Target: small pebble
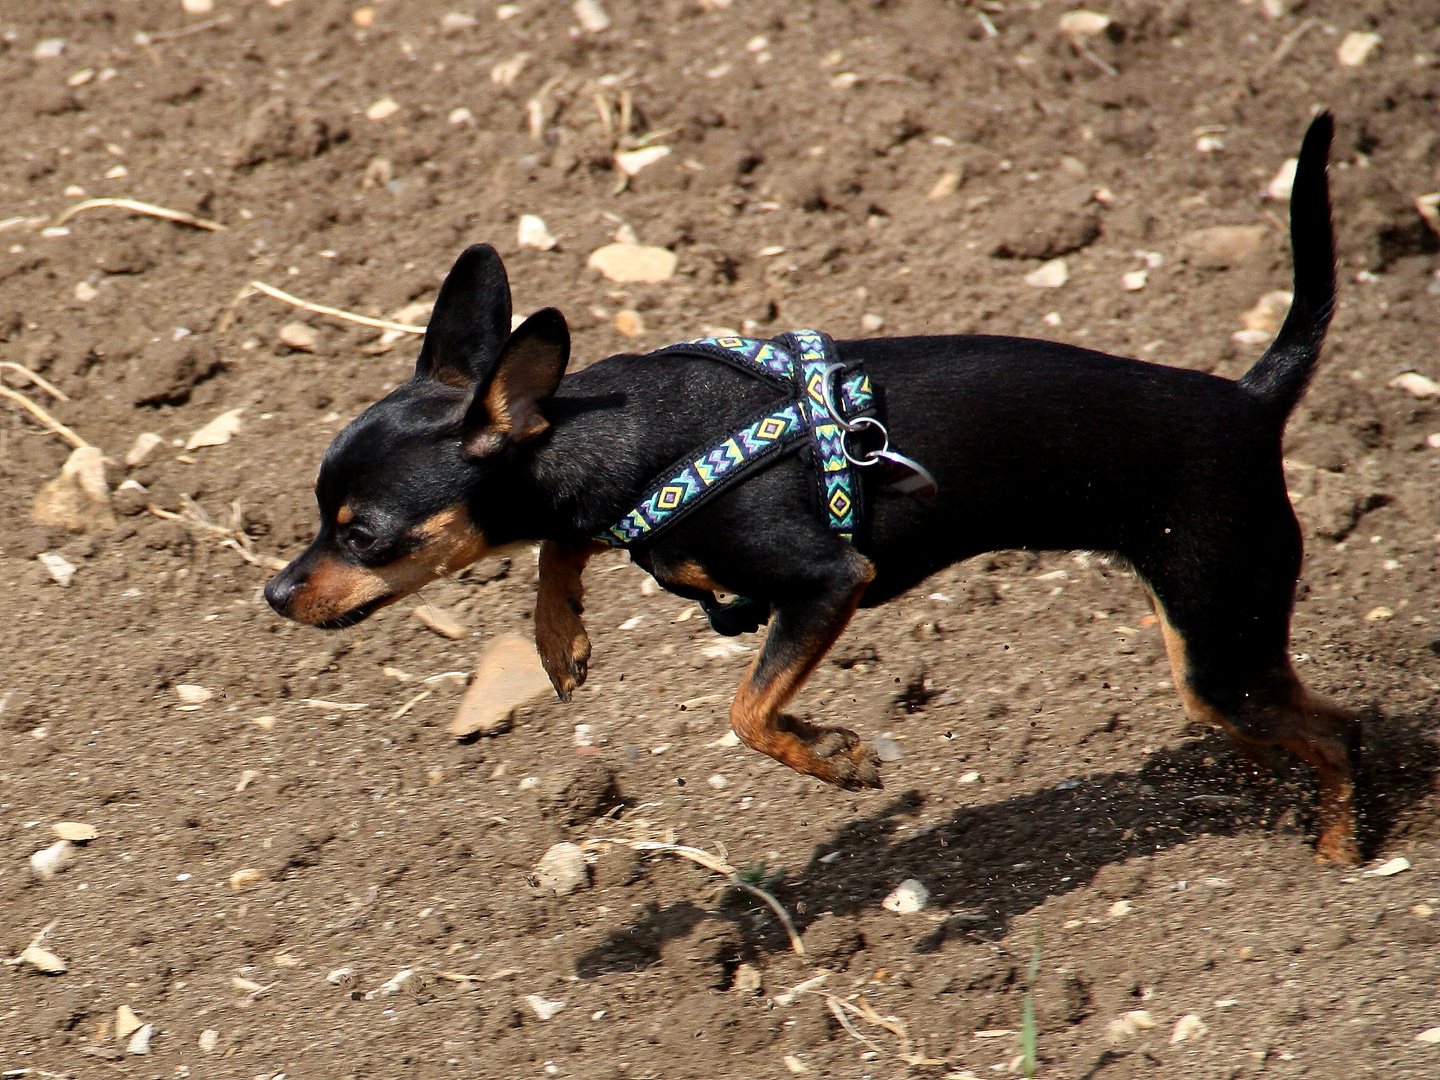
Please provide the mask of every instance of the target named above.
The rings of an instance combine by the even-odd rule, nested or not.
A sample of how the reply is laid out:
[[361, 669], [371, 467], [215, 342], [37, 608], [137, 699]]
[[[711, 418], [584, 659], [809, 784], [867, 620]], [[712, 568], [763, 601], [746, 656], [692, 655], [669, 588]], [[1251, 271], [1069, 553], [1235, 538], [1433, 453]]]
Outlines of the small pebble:
[[57, 38], [41, 39], [34, 48], [32, 55], [34, 59], [41, 60], [58, 58], [63, 52], [65, 45], [64, 39]]
[[203, 1052], [208, 1053], [213, 1052], [218, 1045], [220, 1033], [215, 1029], [206, 1029], [200, 1034], [198, 1042], [199, 1049]]
[[475, 126], [476, 120], [471, 110], [463, 106], [452, 109], [447, 115], [447, 121], [450, 125], [463, 126]]
[[887, 763], [900, 760], [903, 756], [903, 751], [899, 742], [890, 738], [881, 737], [873, 740], [872, 746], [880, 760]]
[[725, 776], [717, 773], [710, 776], [707, 780], [707, 784], [716, 790], [721, 790], [727, 787], [729, 782]]
[[145, 431], [137, 436], [124, 457], [124, 462], [127, 467], [134, 467], [143, 463], [149, 456], [155, 448], [163, 443], [163, 438], [157, 434]]
[[1103, 32], [1111, 25], [1112, 20], [1108, 15], [1086, 10], [1072, 10], [1061, 15], [1058, 25], [1060, 32], [1072, 37], [1082, 39], [1096, 36]]
[[57, 822], [52, 827], [52, 833], [61, 840], [76, 843], [83, 843], [97, 838], [98, 834], [96, 827], [88, 823], [67, 821]]
[[478, 20], [472, 16], [459, 12], [450, 12], [443, 15], [440, 20], [440, 29], [443, 34], [456, 34], [470, 29], [478, 25]]
[[228, 882], [232, 891], [239, 892], [255, 887], [264, 881], [266, 876], [263, 870], [253, 868], [245, 868], [233, 872], [229, 877]]
[[633, 177], [646, 167], [657, 162], [670, 155], [671, 151], [668, 146], [650, 146], [639, 149], [615, 154], [614, 158], [616, 166], [627, 176]]
[[187, 440], [183, 449], [189, 450], [226, 444], [241, 430], [242, 424], [240, 418], [244, 408], [238, 408], [223, 412], [196, 431]]
[[1207, 1034], [1209, 1030], [1208, 1026], [1198, 1014], [1191, 1013], [1183, 1016], [1177, 1021], [1171, 1035], [1170, 1043], [1174, 1045], [1192, 1038], [1198, 1038]]
[[881, 330], [884, 325], [884, 320], [882, 316], [874, 313], [866, 313], [861, 316], [860, 325], [862, 332], [867, 333], [875, 333]]
[[95, 286], [86, 281], [81, 281], [74, 287], [74, 295], [77, 300], [83, 303], [87, 303], [94, 299], [98, 295], [98, 291]]
[[1440, 1044], [1440, 1026], [1436, 1026], [1425, 1030], [1419, 1033], [1414, 1037], [1414, 1041], [1432, 1045]]
[[1419, 399], [1435, 398], [1440, 395], [1440, 383], [1416, 372], [1411, 371], [1402, 373], [1387, 383], [1387, 387], [1400, 390], [1413, 397]]
[[550, 251], [556, 246], [557, 240], [549, 231], [543, 219], [534, 214], [523, 214], [518, 221], [517, 241], [520, 245], [534, 248], [541, 251]]
[[961, 775], [958, 779], [958, 783], [967, 784], [974, 783], [980, 781], [980, 773], [976, 771], [971, 771]]
[[614, 323], [617, 331], [627, 338], [635, 338], [644, 334], [646, 328], [640, 313], [632, 309], [620, 310], [615, 316]]
[[537, 994], [527, 994], [523, 999], [541, 1021], [547, 1021], [551, 1019], [560, 1011], [566, 1007], [566, 1001], [548, 1000]]
[[413, 609], [414, 616], [429, 629], [443, 637], [453, 640], [462, 640], [468, 636], [470, 630], [456, 615], [445, 608], [429, 604], [422, 604]]
[[295, 321], [283, 325], [279, 330], [277, 336], [282, 343], [293, 350], [309, 352], [313, 352], [318, 344], [319, 336], [316, 330], [303, 322]]
[[1412, 868], [1411, 862], [1406, 857], [1396, 857], [1385, 862], [1379, 866], [1364, 872], [1363, 876], [1376, 877], [1387, 877], [1396, 875]]
[[115, 1017], [115, 1037], [117, 1042], [123, 1042], [142, 1027], [144, 1023], [128, 1005], [123, 1004], [117, 1007]]
[[214, 0], [182, 0], [182, 7], [186, 14], [193, 15], [201, 15], [210, 14], [214, 9]]
[[146, 1055], [150, 1053], [150, 1044], [154, 1029], [153, 1024], [146, 1023], [131, 1035], [126, 1044], [126, 1053], [133, 1055]]
[[741, 993], [756, 994], [761, 990], [763, 983], [761, 972], [755, 965], [743, 963], [736, 968], [731, 988]]
[[612, 281], [623, 283], [659, 283], [667, 280], [674, 274], [678, 260], [674, 253], [664, 248], [622, 243], [612, 243], [596, 250], [588, 258], [587, 265]]
[[575, 0], [572, 10], [582, 29], [588, 33], [599, 33], [609, 28], [612, 21], [599, 0]]
[[373, 121], [383, 120], [395, 114], [400, 108], [399, 104], [390, 98], [382, 98], [371, 104], [367, 109], [365, 114], [367, 118]]
[[1107, 916], [1111, 918], [1119, 918], [1129, 914], [1133, 910], [1133, 906], [1129, 900], [1121, 900], [1114, 902], [1107, 911]]
[[1148, 282], [1148, 270], [1140, 269], [1125, 273], [1122, 277], [1122, 285], [1126, 291], [1139, 291], [1145, 288]]
[[1291, 158], [1284, 161], [1275, 175], [1267, 185], [1265, 193], [1268, 198], [1277, 201], [1284, 202], [1290, 199], [1296, 175], [1298, 164], [1298, 158]]
[[1340, 65], [1348, 67], [1357, 67], [1364, 64], [1372, 52], [1381, 42], [1380, 36], [1374, 33], [1356, 31], [1347, 34], [1337, 49], [1337, 59]]
[[583, 851], [576, 843], [562, 842], [549, 848], [536, 865], [534, 872], [541, 890], [559, 896], [565, 896], [589, 886], [589, 870], [585, 860]]
[[1068, 265], [1062, 256], [1045, 262], [1025, 276], [1024, 280], [1027, 285], [1039, 288], [1059, 288], [1065, 285], [1069, 278]]
[[931, 895], [927, 887], [917, 879], [911, 878], [904, 881], [882, 900], [881, 907], [895, 913], [906, 914], [919, 912], [927, 906]]
[[1391, 608], [1384, 606], [1377, 606], [1369, 610], [1363, 617], [1366, 622], [1378, 622], [1387, 621], [1393, 618], [1395, 613]]
[[203, 686], [192, 684], [179, 684], [173, 687], [178, 697], [183, 704], [192, 705], [202, 704], [213, 699], [215, 695], [214, 691]]
[[70, 841], [62, 839], [46, 848], [34, 852], [29, 859], [29, 865], [32, 876], [39, 881], [49, 881], [62, 872], [74, 861], [77, 855], [77, 849]]

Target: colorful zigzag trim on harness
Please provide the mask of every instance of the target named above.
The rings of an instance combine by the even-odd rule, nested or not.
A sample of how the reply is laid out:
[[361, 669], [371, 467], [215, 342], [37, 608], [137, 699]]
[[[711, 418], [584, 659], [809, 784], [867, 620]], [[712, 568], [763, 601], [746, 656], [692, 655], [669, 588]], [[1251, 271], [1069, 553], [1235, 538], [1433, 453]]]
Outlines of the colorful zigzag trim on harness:
[[[709, 337], [670, 348], [703, 353], [716, 350], [742, 370], [750, 367], [758, 374], [788, 380], [793, 387], [794, 399], [743, 426], [715, 445], [672, 468], [620, 521], [595, 537], [612, 546], [626, 548], [654, 540], [656, 533], [710, 494], [730, 485], [739, 475], [803, 436], [808, 436], [818, 477], [818, 489], [828, 527], [843, 539], [852, 541], [859, 519], [859, 489], [854, 468], [844, 454], [843, 432], [830, 418], [823, 398], [823, 372], [833, 362], [829, 339], [814, 330], [800, 330], [787, 335], [793, 350], [780, 342], [737, 337]], [[848, 418], [872, 413], [875, 407], [873, 389], [863, 371], [852, 369], [841, 373], [836, 402]]]

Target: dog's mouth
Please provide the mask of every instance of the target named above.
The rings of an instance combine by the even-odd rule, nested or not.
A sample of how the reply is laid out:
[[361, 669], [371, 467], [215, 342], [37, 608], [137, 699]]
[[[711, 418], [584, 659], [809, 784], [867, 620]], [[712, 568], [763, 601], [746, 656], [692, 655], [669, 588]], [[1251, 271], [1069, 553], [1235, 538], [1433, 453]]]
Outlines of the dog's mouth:
[[361, 623], [381, 607], [398, 598], [394, 593], [374, 599], [338, 616], [311, 624], [317, 628], [324, 630], [343, 630]]

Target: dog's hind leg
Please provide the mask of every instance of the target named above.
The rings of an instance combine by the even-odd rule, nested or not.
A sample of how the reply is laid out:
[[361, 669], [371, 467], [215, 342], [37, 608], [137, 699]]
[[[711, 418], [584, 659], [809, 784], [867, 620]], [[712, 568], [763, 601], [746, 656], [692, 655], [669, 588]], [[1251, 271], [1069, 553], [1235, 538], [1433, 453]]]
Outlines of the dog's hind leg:
[[1350, 712], [1306, 689], [1293, 671], [1288, 653], [1289, 618], [1299, 563], [1299, 537], [1287, 504], [1282, 518], [1257, 534], [1267, 542], [1257, 544], [1255, 532], [1232, 540], [1207, 535], [1199, 551], [1192, 548], [1180, 558], [1135, 560], [1147, 581], [1161, 625], [1174, 680], [1190, 718], [1222, 727], [1244, 746], [1286, 748], [1313, 767], [1319, 777], [1317, 860], [1352, 866], [1360, 860], [1355, 821], [1355, 777], [1360, 751], [1360, 724]]
[[584, 612], [582, 574], [590, 558], [606, 548], [595, 540], [572, 543], [547, 540], [541, 543], [535, 617], [535, 636], [537, 651], [560, 700], [569, 701], [575, 689], [584, 683], [587, 676], [591, 645], [580, 617]]
[[745, 744], [766, 754], [797, 771], [849, 790], [881, 786], [876, 753], [851, 730], [818, 727], [781, 712], [846, 626], [874, 572], [870, 563], [852, 550], [846, 556], [824, 568], [824, 575], [801, 597], [774, 601], [766, 642], [731, 704], [731, 720], [734, 731]]

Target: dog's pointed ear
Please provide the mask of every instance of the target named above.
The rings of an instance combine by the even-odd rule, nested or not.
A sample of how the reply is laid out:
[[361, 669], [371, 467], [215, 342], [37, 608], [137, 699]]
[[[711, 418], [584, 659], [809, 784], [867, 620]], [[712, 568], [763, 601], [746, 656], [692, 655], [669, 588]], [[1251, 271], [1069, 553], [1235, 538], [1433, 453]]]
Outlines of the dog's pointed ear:
[[459, 256], [441, 287], [425, 335], [415, 371], [417, 377], [430, 378], [468, 388], [481, 380], [493, 365], [509, 335], [512, 309], [509, 283], [502, 260], [493, 247], [479, 243], [468, 248]]
[[507, 339], [487, 381], [478, 385], [465, 419], [464, 453], [475, 459], [494, 452], [507, 443], [517, 443], [537, 436], [550, 426], [544, 412], [544, 403], [555, 393], [569, 361], [570, 338], [566, 321], [559, 309], [545, 308], [528, 317]]

